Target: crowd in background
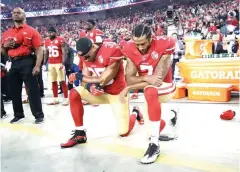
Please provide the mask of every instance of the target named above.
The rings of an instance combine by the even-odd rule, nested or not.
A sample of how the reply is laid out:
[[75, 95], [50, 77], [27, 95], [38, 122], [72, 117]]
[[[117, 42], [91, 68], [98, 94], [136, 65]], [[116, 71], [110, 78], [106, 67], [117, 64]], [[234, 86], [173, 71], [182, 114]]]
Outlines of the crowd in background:
[[[184, 55], [184, 43], [183, 38], [189, 36], [196, 36], [202, 39], [211, 39], [214, 41], [213, 54], [230, 53], [236, 53], [239, 48], [237, 39], [239, 39], [239, 21], [238, 0], [221, 0], [215, 2], [188, 4], [189, 5], [174, 4], [174, 14], [173, 16], [174, 20], [170, 21], [167, 20], [167, 8], [152, 8], [146, 7], [141, 10], [115, 13], [108, 13], [105, 19], [96, 20], [96, 27], [104, 32], [104, 38], [109, 38], [114, 41], [119, 43], [128, 32], [129, 34], [135, 24], [144, 22], [146, 24], [152, 27], [154, 34], [159, 35], [166, 35], [169, 29], [169, 25], [174, 24], [176, 26], [176, 31], [172, 36], [176, 37], [177, 41], [176, 49], [173, 55], [174, 59], [174, 64], [180, 60]], [[56, 16], [59, 20], [61, 24], [51, 25], [47, 23], [44, 25], [31, 25], [39, 31], [45, 40], [48, 36], [47, 30], [50, 26], [54, 26], [60, 35], [64, 37], [72, 48], [75, 49], [75, 44], [74, 43], [79, 37], [81, 31], [84, 30], [85, 22], [83, 21], [69, 21], [63, 16]], [[51, 1], [53, 0], [45, 1], [32, 1], [24, 0], [24, 2], [30, 2], [24, 4], [24, 8], [27, 12], [31, 6], [31, 10], [38, 9], [47, 9], [51, 8], [51, 4], [56, 8], [68, 7], [67, 3], [71, 4], [75, 4], [76, 0], [62, 1]], [[89, 1], [81, 0], [81, 2], [96, 3], [106, 3], [112, 0], [93, 0]], [[7, 25], [3, 22], [1, 26], [1, 31], [4, 31], [11, 26]], [[5, 101], [10, 100], [7, 96]], [[38, 5], [42, 3], [46, 5]]]
[[[177, 27], [177, 33], [178, 39], [191, 35], [200, 35], [202, 39], [211, 39], [212, 34], [216, 33], [220, 35], [220, 41], [228, 35], [233, 35], [232, 38], [235, 39], [235, 35], [239, 35], [239, 21], [238, 0], [219, 0], [221, 1], [209, 2], [204, 4], [199, 2], [194, 4], [174, 4], [174, 18], [176, 18], [174, 23]], [[167, 8], [158, 9], [147, 8], [132, 12], [132, 11], [121, 13], [111, 13], [107, 15], [105, 19], [97, 20], [95, 27], [105, 32], [105, 38], [109, 38], [116, 42], [120, 42], [120, 41], [124, 34], [132, 29], [135, 24], [142, 22], [151, 25], [154, 32], [158, 35], [163, 35], [167, 34], [167, 30], [169, 27], [169, 23], [166, 19], [166, 14]], [[79, 33], [84, 27], [84, 21], [75, 21], [61, 20], [63, 24], [58, 24], [54, 25], [58, 31], [60, 35], [65, 37], [70, 44], [74, 41], [79, 38]], [[49, 8], [49, 3], [53, 5], [56, 8], [60, 7], [58, 4], [62, 6], [66, 3], [74, 4], [77, 0], [63, 1], [36, 1], [39, 3], [47, 3]], [[47, 25], [41, 26], [33, 25], [41, 34], [45, 39], [47, 36], [47, 30], [51, 25], [45, 24]], [[87, 3], [107, 3], [112, 0], [91, 0]], [[1, 28], [3, 31], [9, 27], [3, 24]], [[33, 1], [25, 1], [30, 3], [29, 6], [33, 7], [32, 3]], [[85, 2], [85, 0], [81, 0], [81, 2]], [[27, 7], [28, 3], [26, 3]]]
[[18, 2], [14, 1], [14, 3], [7, 4], [7, 5], [1, 8], [1, 12], [4, 13], [10, 13], [13, 8], [18, 7], [24, 8], [25, 11], [28, 12], [34, 11], [49, 10], [67, 8], [74, 8], [78, 7], [89, 6], [95, 4], [104, 4], [114, 2], [119, 0], [40, 0], [42, 1], [36, 0], [19, 0]]

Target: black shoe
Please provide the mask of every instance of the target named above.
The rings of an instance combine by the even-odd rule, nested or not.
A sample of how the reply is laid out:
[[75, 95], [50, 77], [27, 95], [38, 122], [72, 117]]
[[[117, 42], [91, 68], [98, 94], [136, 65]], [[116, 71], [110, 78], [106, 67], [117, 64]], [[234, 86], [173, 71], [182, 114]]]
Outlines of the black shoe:
[[67, 148], [72, 147], [78, 144], [86, 143], [87, 139], [86, 135], [86, 131], [84, 130], [73, 130], [72, 136], [73, 135], [67, 142], [60, 144], [61, 148]]
[[58, 94], [62, 94], [63, 92], [64, 91], [59, 91]]
[[[178, 115], [178, 110], [171, 109], [171, 113], [172, 112], [174, 113], [174, 117], [170, 120], [170, 125], [172, 129], [173, 133], [174, 131], [176, 128], [175, 129], [177, 122], [178, 117], [177, 119]], [[176, 134], [173, 135], [175, 136], [172, 136], [162, 135], [160, 132], [159, 141], [167, 141], [176, 140], [177, 138]]]
[[150, 164], [156, 161], [158, 157], [160, 154], [160, 146], [153, 143], [150, 143], [148, 148], [145, 154], [144, 153], [144, 157], [141, 159], [141, 163], [144, 164]]
[[17, 123], [25, 119], [25, 117], [14, 117], [10, 122], [10, 123], [14, 124], [12, 123]]
[[171, 113], [172, 111], [175, 115], [171, 120], [171, 124], [174, 128], [175, 127], [177, 123], [177, 118], [178, 120], [177, 116], [178, 118], [178, 112], [176, 110], [172, 109], [171, 108]]
[[35, 120], [35, 124], [39, 124], [43, 123], [44, 119], [45, 118], [38, 118]]
[[136, 106], [134, 107], [133, 108], [132, 114], [133, 112], [137, 113], [137, 117], [136, 118], [139, 124], [142, 125], [144, 124], [144, 121], [143, 116], [139, 108], [139, 107]]
[[1, 118], [4, 119], [8, 117], [9, 116], [7, 116], [5, 111], [1, 112]]
[[2, 100], [4, 101], [2, 102], [6, 103], [11, 102], [11, 99], [9, 98], [7, 98]]
[[176, 137], [172, 137], [165, 135], [160, 135], [159, 137], [159, 141], [167, 141], [176, 140], [177, 138]]

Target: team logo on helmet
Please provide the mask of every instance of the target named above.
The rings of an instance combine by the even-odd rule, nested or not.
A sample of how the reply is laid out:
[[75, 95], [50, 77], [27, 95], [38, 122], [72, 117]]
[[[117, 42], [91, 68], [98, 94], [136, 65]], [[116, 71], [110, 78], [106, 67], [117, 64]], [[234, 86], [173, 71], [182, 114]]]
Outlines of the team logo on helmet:
[[99, 63], [103, 63], [103, 58], [100, 54], [100, 56], [98, 56], [98, 59]]
[[154, 51], [151, 53], [151, 57], [155, 60], [158, 59], [158, 53]]

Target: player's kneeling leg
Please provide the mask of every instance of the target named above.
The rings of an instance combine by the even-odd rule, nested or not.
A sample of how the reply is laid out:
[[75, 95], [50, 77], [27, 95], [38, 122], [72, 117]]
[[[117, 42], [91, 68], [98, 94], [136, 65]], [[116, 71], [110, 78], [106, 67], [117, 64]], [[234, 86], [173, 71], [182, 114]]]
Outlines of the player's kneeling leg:
[[150, 143], [148, 148], [144, 156], [141, 160], [141, 163], [145, 164], [149, 164], [155, 162], [160, 153], [160, 148], [158, 140], [159, 140], [159, 134], [161, 130], [165, 127], [165, 123], [166, 122], [161, 119], [161, 103], [163, 103], [168, 101], [174, 96], [175, 88], [176, 90], [175, 85], [171, 84], [167, 84], [163, 83], [164, 84], [160, 87], [149, 86], [145, 87], [144, 91], [144, 95], [147, 103], [148, 109], [149, 122], [150, 132], [151, 137], [150, 138]]
[[76, 89], [72, 89], [70, 92], [69, 98], [70, 100], [70, 109], [76, 128], [76, 130], [74, 130], [72, 135], [73, 135], [66, 143], [62, 143], [61, 146], [63, 148], [71, 147], [77, 144], [84, 143], [87, 141], [86, 133], [83, 127], [83, 118], [84, 112], [81, 95], [79, 93]]
[[158, 98], [160, 103], [164, 103], [168, 102], [172, 99], [176, 92], [176, 85], [173, 83], [163, 83], [161, 87], [157, 88], [158, 92]]
[[134, 128], [137, 116], [135, 112], [135, 114], [133, 113], [130, 114], [129, 111], [129, 104], [128, 100], [125, 104], [122, 104], [119, 100], [119, 95], [109, 95], [109, 102], [112, 108], [112, 110], [115, 116], [116, 121], [117, 129], [118, 132], [121, 137], [125, 137], [129, 135], [133, 128]]
[[146, 152], [141, 160], [141, 163], [145, 164], [149, 164], [155, 162], [160, 153], [160, 147], [158, 142], [159, 132], [161, 125], [161, 105], [158, 100], [158, 89], [152, 86], [149, 86], [144, 89], [144, 94], [146, 102], [147, 102], [148, 116], [149, 119], [148, 124], [150, 132], [150, 143], [148, 148]]
[[74, 146], [75, 145], [80, 143], [84, 143], [87, 141], [86, 132], [83, 121], [83, 118], [84, 112], [82, 100], [84, 100], [94, 104], [106, 104], [108, 103], [107, 94], [105, 94], [101, 96], [93, 96], [88, 90], [81, 86], [71, 89], [69, 97], [70, 103], [70, 108], [71, 112], [75, 125], [75, 129], [73, 135], [68, 141], [67, 143], [61, 144], [61, 147], [65, 148]]

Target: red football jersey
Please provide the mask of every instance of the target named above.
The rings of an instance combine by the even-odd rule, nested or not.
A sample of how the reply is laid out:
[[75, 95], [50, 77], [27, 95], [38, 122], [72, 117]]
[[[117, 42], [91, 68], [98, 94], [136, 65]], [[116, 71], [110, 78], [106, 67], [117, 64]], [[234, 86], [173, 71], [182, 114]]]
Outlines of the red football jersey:
[[49, 57], [48, 62], [49, 64], [53, 64], [62, 63], [62, 49], [61, 47], [62, 43], [66, 42], [64, 38], [62, 37], [57, 36], [54, 40], [50, 40], [50, 38], [47, 38], [45, 42], [45, 47], [48, 49], [49, 53]]
[[109, 38], [107, 38], [102, 41], [104, 42], [114, 42]]
[[83, 68], [83, 58], [81, 57], [79, 57], [79, 62], [78, 66], [81, 71]]
[[125, 79], [124, 70], [122, 59], [124, 55], [122, 53], [119, 46], [116, 43], [112, 42], [104, 42], [98, 52], [96, 56], [96, 60], [93, 62], [91, 62], [83, 60], [84, 63], [90, 72], [94, 73], [98, 76], [99, 76], [104, 72], [105, 68], [117, 61], [121, 61], [121, 63], [117, 74], [115, 78], [108, 83], [104, 88], [104, 90], [105, 92], [113, 95], [117, 95], [126, 87], [126, 83]]
[[[140, 75], [150, 75], [154, 74], [155, 70], [160, 59], [162, 55], [168, 54], [172, 54], [174, 52], [175, 46], [175, 42], [173, 39], [166, 37], [156, 37], [156, 39], [153, 39], [151, 43], [150, 47], [147, 53], [143, 55], [138, 50], [134, 42], [133, 41], [129, 41], [125, 47], [124, 45], [123, 52], [127, 58], [131, 59], [131, 61], [135, 64], [138, 69], [139, 76]], [[172, 72], [171, 65], [164, 80], [164, 82], [172, 83]]]
[[86, 32], [87, 31], [83, 30], [79, 33], [79, 38], [83, 38], [86, 37]]
[[157, 37], [158, 36], [163, 35], [163, 29], [160, 27], [159, 26], [156, 32]]
[[123, 39], [121, 39], [121, 41], [119, 43], [120, 48], [123, 48], [126, 44], [127, 46], [127, 41]]
[[91, 31], [87, 32], [87, 36], [92, 42], [97, 43], [102, 43], [103, 42], [103, 38], [102, 38], [104, 33], [100, 30], [98, 29], [94, 29]]

